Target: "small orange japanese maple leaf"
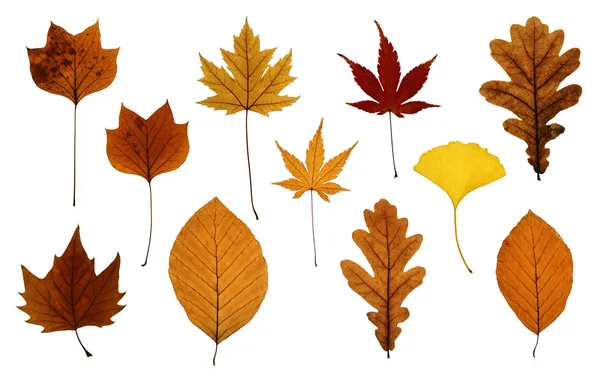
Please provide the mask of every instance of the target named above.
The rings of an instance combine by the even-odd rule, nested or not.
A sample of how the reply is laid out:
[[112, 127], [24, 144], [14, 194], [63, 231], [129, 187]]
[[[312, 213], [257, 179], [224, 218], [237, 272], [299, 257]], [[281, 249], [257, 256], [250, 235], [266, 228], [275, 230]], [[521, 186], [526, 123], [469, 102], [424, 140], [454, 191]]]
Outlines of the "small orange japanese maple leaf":
[[365, 93], [373, 99], [348, 104], [361, 110], [380, 115], [388, 113], [390, 129], [392, 155], [394, 171], [394, 177], [398, 177], [395, 163], [391, 113], [402, 119], [405, 114], [414, 114], [424, 109], [439, 106], [420, 101], [410, 101], [422, 88], [428, 77], [430, 67], [437, 55], [430, 60], [414, 68], [406, 74], [400, 82], [401, 70], [397, 52], [384, 34], [379, 24], [375, 21], [380, 37], [379, 57], [377, 66], [379, 79], [368, 69], [352, 61], [342, 54], [337, 54], [349, 64], [356, 82]]
[[94, 261], [89, 259], [81, 243], [79, 227], [77, 227], [68, 246], [61, 257], [55, 257], [53, 266], [48, 274], [42, 279], [35, 276], [26, 268], [22, 266], [25, 289], [21, 294], [27, 304], [18, 308], [29, 315], [28, 323], [44, 326], [42, 333], [69, 330], [74, 330], [78, 340], [88, 357], [92, 356], [82, 344], [77, 329], [86, 326], [94, 326], [101, 327], [113, 324], [112, 317], [125, 307], [117, 304], [125, 294], [118, 291], [120, 257], [118, 253], [112, 263], [98, 275], [95, 274]]
[[280, 182], [272, 183], [296, 192], [292, 198], [300, 198], [305, 192], [310, 191], [311, 199], [311, 210], [314, 256], [314, 261], [317, 267], [314, 223], [313, 191], [316, 191], [319, 196], [324, 200], [330, 202], [328, 195], [332, 195], [344, 191], [349, 191], [349, 189], [344, 188], [332, 181], [340, 174], [350, 154], [358, 142], [348, 149], [339, 154], [325, 163], [324, 155], [325, 155], [322, 133], [323, 120], [322, 118], [320, 124], [313, 138], [309, 143], [306, 153], [306, 166], [296, 157], [284, 149], [276, 142], [277, 146], [280, 151], [286, 167], [294, 177]]
[[76, 162], [76, 115], [78, 103], [86, 96], [107, 88], [114, 80], [117, 70], [117, 65], [116, 61], [119, 49], [103, 49], [101, 45], [99, 25], [98, 21], [77, 35], [72, 35], [61, 27], [51, 23], [48, 33], [46, 46], [42, 48], [27, 49], [30, 62], [30, 69], [33, 80], [38, 87], [48, 92], [66, 97], [74, 103], [74, 148], [73, 171], [73, 206], [75, 206]]

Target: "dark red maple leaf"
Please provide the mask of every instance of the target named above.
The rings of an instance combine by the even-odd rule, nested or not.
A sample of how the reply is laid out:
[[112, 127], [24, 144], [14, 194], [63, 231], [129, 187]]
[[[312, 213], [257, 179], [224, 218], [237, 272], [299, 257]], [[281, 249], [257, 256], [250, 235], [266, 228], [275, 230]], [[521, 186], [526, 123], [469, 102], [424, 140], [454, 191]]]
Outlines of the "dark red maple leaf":
[[366, 94], [374, 100], [367, 100], [348, 104], [364, 111], [381, 115], [387, 112], [389, 115], [393, 165], [394, 165], [394, 177], [398, 177], [395, 164], [391, 117], [392, 113], [401, 119], [406, 114], [414, 114], [424, 109], [439, 106], [420, 101], [408, 101], [420, 91], [427, 79], [431, 65], [438, 55], [426, 62], [417, 66], [407, 73], [400, 82], [401, 70], [397, 52], [384, 34], [379, 24], [375, 20], [380, 36], [380, 46], [377, 70], [379, 79], [367, 68], [350, 60], [346, 56], [339, 54], [350, 66], [356, 82]]

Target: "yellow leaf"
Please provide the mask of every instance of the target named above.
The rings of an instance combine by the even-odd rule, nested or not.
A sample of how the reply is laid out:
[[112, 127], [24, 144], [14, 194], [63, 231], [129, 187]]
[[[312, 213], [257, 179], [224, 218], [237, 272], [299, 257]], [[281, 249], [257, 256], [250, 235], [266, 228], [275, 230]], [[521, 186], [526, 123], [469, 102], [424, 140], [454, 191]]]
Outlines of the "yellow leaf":
[[341, 262], [341, 268], [350, 288], [377, 310], [377, 312], [368, 312], [366, 317], [377, 327], [375, 333], [383, 350], [387, 352], [388, 359], [389, 352], [394, 349], [396, 341], [402, 330], [397, 326], [409, 318], [408, 308], [401, 306], [408, 294], [421, 284], [426, 273], [424, 268], [418, 266], [405, 271], [406, 265], [420, 247], [422, 240], [422, 235], [418, 234], [407, 237], [408, 219], [397, 217], [397, 209], [386, 200], [382, 198], [375, 206], [374, 211], [364, 210], [364, 218], [369, 231], [357, 230], [353, 232], [352, 237], [367, 259], [373, 270], [374, 277], [353, 261], [345, 260]]
[[462, 259], [469, 272], [473, 273], [466, 262], [459, 245], [456, 222], [456, 213], [459, 203], [469, 192], [502, 178], [506, 174], [504, 168], [497, 157], [475, 143], [464, 143], [456, 141], [443, 146], [436, 147], [426, 153], [422, 154], [414, 170], [430, 180], [447, 193], [453, 203], [454, 213], [454, 223], [456, 243]]
[[169, 261], [169, 275], [178, 299], [192, 323], [215, 341], [215, 358], [218, 345], [249, 322], [257, 312], [266, 294], [268, 286], [268, 276], [267, 265], [260, 245], [248, 227], [234, 214], [215, 197], [195, 213], [182, 228], [172, 248]]
[[281, 147], [276, 140], [276, 144], [281, 153], [285, 165], [294, 178], [272, 184], [278, 185], [295, 192], [293, 198], [300, 198], [305, 192], [310, 191], [311, 199], [311, 214], [313, 217], [313, 240], [315, 256], [315, 267], [316, 265], [316, 247], [314, 233], [313, 190], [325, 201], [329, 202], [329, 196], [344, 191], [350, 191], [335, 183], [331, 182], [340, 174], [350, 154], [358, 142], [348, 149], [339, 154], [325, 163], [325, 150], [322, 136], [323, 118], [321, 122], [306, 151], [306, 166], [296, 157]]
[[268, 66], [275, 49], [260, 50], [260, 41], [259, 36], [255, 36], [246, 19], [239, 36], [234, 36], [234, 52], [221, 49], [223, 59], [227, 65], [228, 72], [225, 68], [217, 66], [200, 55], [201, 65], [204, 77], [199, 80], [217, 94], [197, 103], [219, 110], [225, 110], [227, 115], [236, 113], [243, 110], [253, 111], [266, 116], [273, 111], [279, 111], [295, 102], [300, 97], [291, 97], [278, 94], [296, 78], [290, 76], [292, 54], [291, 51], [277, 62], [274, 66]]

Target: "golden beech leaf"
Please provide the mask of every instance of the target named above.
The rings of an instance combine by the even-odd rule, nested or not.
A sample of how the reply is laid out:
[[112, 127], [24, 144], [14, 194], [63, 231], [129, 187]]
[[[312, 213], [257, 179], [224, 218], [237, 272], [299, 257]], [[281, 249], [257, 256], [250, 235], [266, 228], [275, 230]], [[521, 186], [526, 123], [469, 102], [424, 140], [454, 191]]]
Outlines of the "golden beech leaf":
[[117, 69], [116, 61], [119, 49], [103, 49], [101, 45], [99, 25], [98, 21], [77, 35], [72, 35], [61, 27], [51, 23], [47, 36], [46, 46], [42, 48], [27, 49], [30, 63], [30, 69], [33, 80], [38, 87], [48, 92], [66, 97], [74, 103], [74, 155], [73, 206], [75, 206], [76, 143], [76, 112], [78, 103], [88, 95], [106, 88], [112, 83], [116, 75]]
[[179, 233], [171, 251], [169, 262], [169, 274], [176, 295], [191, 322], [216, 342], [213, 364], [214, 366], [218, 345], [249, 322], [257, 312], [266, 294], [268, 286], [268, 276], [267, 265], [260, 245], [248, 227], [215, 197], [195, 213], [187, 222]]
[[539, 338], [539, 334], [558, 318], [565, 308], [566, 302], [571, 290], [573, 281], [573, 264], [571, 252], [555, 229], [548, 224], [530, 210], [517, 224], [503, 242], [498, 254], [496, 274], [500, 290], [511, 308], [523, 324], [537, 336], [533, 354], [534, 358]]
[[373, 270], [374, 277], [353, 261], [345, 260], [341, 262], [342, 273], [348, 281], [349, 287], [378, 311], [366, 313], [368, 318], [376, 327], [375, 334], [381, 346], [389, 359], [391, 350], [395, 349], [395, 341], [402, 331], [397, 325], [407, 320], [409, 316], [409, 310], [401, 305], [409, 293], [421, 284], [426, 273], [424, 268], [418, 266], [405, 271], [406, 265], [420, 247], [423, 235], [417, 234], [406, 238], [409, 221], [405, 218], [397, 218], [397, 209], [386, 200], [382, 198], [375, 206], [374, 211], [364, 210], [364, 218], [369, 231], [359, 230], [354, 231], [352, 237], [367, 259]]
[[234, 52], [221, 49], [221, 53], [229, 71], [222, 67], [218, 67], [200, 55], [201, 67], [204, 76], [199, 80], [217, 94], [196, 103], [218, 110], [225, 110], [227, 115], [234, 114], [245, 109], [246, 139], [246, 144], [251, 204], [257, 221], [258, 215], [254, 207], [248, 138], [248, 112], [253, 111], [265, 116], [269, 116], [269, 112], [280, 111], [285, 107], [292, 105], [300, 97], [292, 97], [278, 94], [286, 87], [296, 79], [290, 75], [292, 55], [291, 50], [273, 66], [268, 65], [276, 49], [260, 50], [260, 40], [250, 27], [247, 18], [239, 36], [234, 36]]
[[524, 27], [516, 24], [511, 26], [511, 42], [495, 39], [490, 44], [492, 58], [509, 74], [511, 82], [501, 81], [490, 81], [483, 84], [480, 91], [488, 102], [511, 111], [521, 119], [507, 119], [504, 123], [504, 129], [511, 134], [525, 141], [527, 145], [528, 162], [534, 167], [538, 181], [549, 165], [548, 158], [550, 151], [545, 145], [565, 131], [564, 127], [556, 123], [548, 124], [559, 112], [577, 104], [582, 92], [580, 85], [570, 85], [558, 90], [559, 84], [579, 67], [580, 50], [573, 48], [559, 56], [564, 40], [564, 32], [560, 29], [549, 34], [549, 28], [536, 17], [531, 17]]
[[167, 100], [167, 102], [147, 119], [145, 119], [122, 105], [119, 117], [119, 128], [111, 130], [107, 129], [107, 155], [112, 166], [120, 172], [141, 176], [148, 181], [150, 197], [150, 230], [148, 246], [145, 262], [142, 266], [147, 264], [152, 232], [152, 191], [151, 182], [154, 177], [160, 174], [172, 171], [180, 167], [185, 161], [189, 152], [189, 143], [187, 133], [188, 123], [180, 124], [175, 123], [172, 111]]
[[462, 253], [458, 239], [456, 216], [459, 203], [470, 192], [504, 177], [506, 173], [498, 158], [475, 143], [464, 143], [456, 141], [435, 148], [421, 155], [419, 162], [415, 165], [414, 170], [427, 178], [447, 193], [453, 203], [454, 213], [454, 227], [456, 243], [463, 262], [470, 273], [472, 273]]
[[77, 227], [68, 246], [62, 256], [54, 258], [53, 267], [43, 279], [38, 278], [22, 265], [22, 269], [25, 289], [21, 294], [27, 304], [18, 308], [29, 315], [28, 323], [44, 326], [43, 332], [51, 332], [69, 330], [74, 330], [77, 338], [88, 357], [92, 356], [82, 344], [77, 329], [86, 326], [94, 326], [101, 327], [113, 324], [112, 317], [125, 307], [117, 304], [125, 294], [118, 291], [120, 257], [118, 253], [112, 263], [98, 275], [95, 274], [94, 261], [89, 259], [81, 243], [79, 226]]
[[313, 191], [316, 191], [319, 196], [325, 201], [330, 202], [328, 195], [333, 195], [340, 192], [350, 190], [340, 186], [336, 183], [332, 182], [341, 172], [352, 151], [358, 142], [351, 147], [336, 156], [325, 163], [325, 153], [322, 135], [323, 120], [322, 118], [320, 124], [313, 138], [309, 143], [306, 153], [306, 166], [296, 157], [281, 147], [276, 140], [276, 144], [282, 156], [285, 165], [294, 178], [278, 182], [273, 183], [295, 192], [293, 198], [300, 198], [305, 192], [310, 191], [311, 201], [311, 210], [314, 256], [314, 260], [315, 266], [317, 266], [314, 224]]

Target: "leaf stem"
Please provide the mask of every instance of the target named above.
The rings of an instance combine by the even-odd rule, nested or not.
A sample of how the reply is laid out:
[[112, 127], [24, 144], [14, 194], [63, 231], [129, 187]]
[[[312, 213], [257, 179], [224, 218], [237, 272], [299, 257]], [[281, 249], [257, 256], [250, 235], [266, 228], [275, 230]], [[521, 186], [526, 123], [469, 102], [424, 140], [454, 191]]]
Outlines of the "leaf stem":
[[317, 266], [317, 260], [316, 241], [315, 236], [314, 217], [314, 208], [313, 203], [314, 205], [313, 198], [313, 190], [310, 191], [311, 201], [311, 212], [312, 230], [313, 240], [314, 258], [314, 262], [316, 268]]
[[75, 329], [75, 333], [78, 340], [81, 346], [85, 352], [87, 357], [92, 357], [92, 355], [85, 347], [81, 341], [79, 336], [78, 333], [77, 329]]
[[73, 206], [77, 205], [76, 204], [76, 144], [77, 138], [76, 140], [77, 135], [76, 131], [77, 109], [77, 103], [75, 103], [74, 108], [74, 116], [73, 120], [74, 130], [73, 151]]
[[392, 128], [392, 122], [391, 111], [388, 111], [389, 119], [390, 132], [391, 144], [391, 148], [392, 156], [394, 171], [394, 178], [397, 178], [398, 176], [396, 168], [395, 158], [394, 151], [393, 135]]
[[535, 354], [539, 341], [539, 332], [536, 336], [536, 342], [535, 346], [533, 350], [533, 356], [535, 359]]
[[457, 209], [455, 205], [454, 210], [454, 228], [456, 243], [462, 260], [467, 269], [470, 273], [474, 273], [473, 272], [469, 267], [465, 259], [461, 250], [458, 238], [457, 227]]
[[260, 220], [259, 219], [258, 215], [254, 206], [253, 198], [252, 185], [252, 178], [251, 174], [250, 157], [249, 149], [248, 130], [248, 109], [246, 109], [245, 122], [246, 144], [247, 157], [248, 169], [249, 176], [250, 194], [252, 208], [256, 218], [256, 220]]
[[218, 346], [218, 342], [215, 342], [215, 349], [213, 359], [213, 366], [217, 365], [216, 364], [216, 359]]
[[142, 267], [146, 266], [147, 265], [150, 247], [152, 235], [153, 219], [153, 212], [152, 191], [151, 182], [148, 182], [149, 188], [149, 196], [150, 214], [150, 218], [149, 235], [147, 251], [145, 261], [142, 265]]

